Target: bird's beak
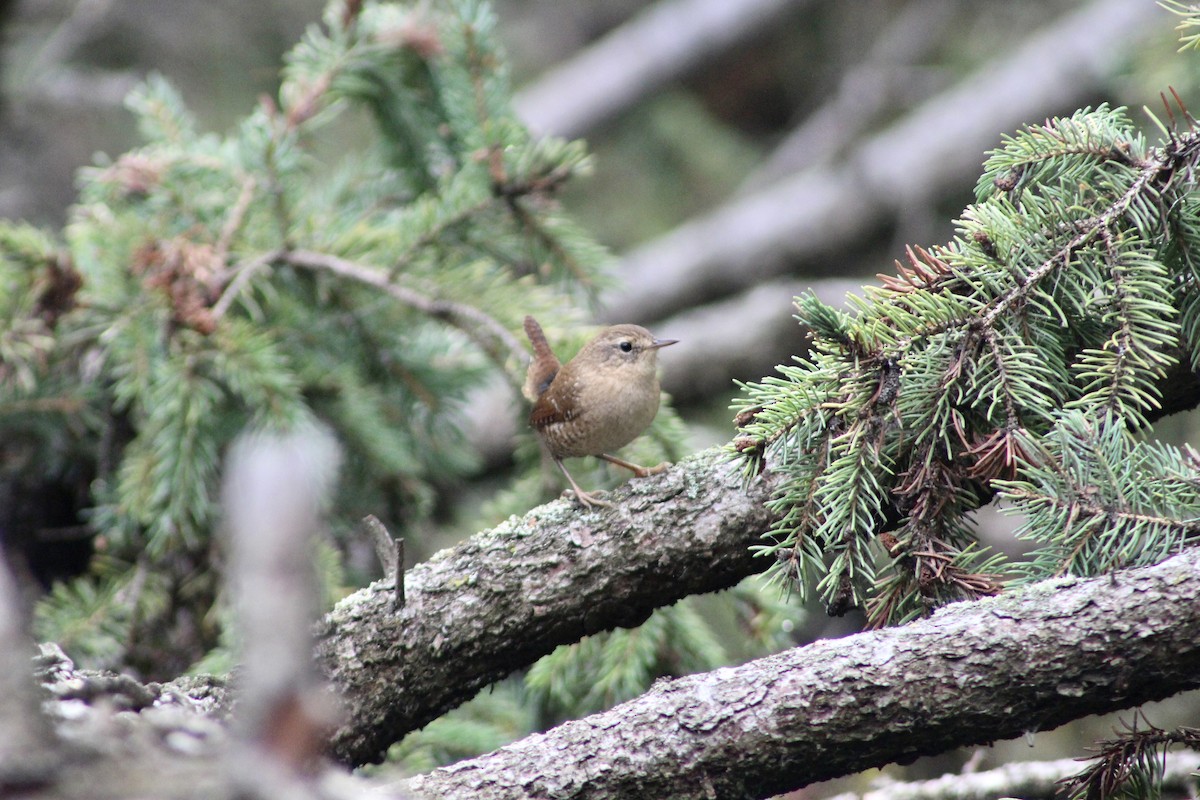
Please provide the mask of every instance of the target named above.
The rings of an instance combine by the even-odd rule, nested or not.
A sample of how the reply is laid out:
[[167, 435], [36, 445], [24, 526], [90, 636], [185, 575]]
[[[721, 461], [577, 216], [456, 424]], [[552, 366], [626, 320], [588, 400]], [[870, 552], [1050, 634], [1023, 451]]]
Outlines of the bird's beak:
[[649, 349], [656, 349], [668, 346], [679, 342], [679, 339], [660, 339], [656, 338], [653, 341]]

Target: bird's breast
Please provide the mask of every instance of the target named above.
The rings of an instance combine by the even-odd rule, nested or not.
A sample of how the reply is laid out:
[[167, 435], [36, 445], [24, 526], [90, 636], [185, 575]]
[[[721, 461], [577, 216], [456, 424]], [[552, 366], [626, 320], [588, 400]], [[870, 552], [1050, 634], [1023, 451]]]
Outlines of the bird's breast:
[[543, 396], [543, 403], [548, 406], [545, 425], [538, 429], [552, 453], [559, 458], [597, 455], [617, 450], [631, 442], [645, 431], [653, 421], [659, 406], [660, 388], [656, 377], [644, 380], [591, 379], [571, 376], [570, 384], [554, 387]]

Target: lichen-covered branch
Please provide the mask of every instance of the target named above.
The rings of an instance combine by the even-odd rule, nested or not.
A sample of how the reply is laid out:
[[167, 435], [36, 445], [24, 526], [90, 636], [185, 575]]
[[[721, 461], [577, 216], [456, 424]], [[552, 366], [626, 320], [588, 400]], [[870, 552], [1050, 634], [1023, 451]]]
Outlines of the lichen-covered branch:
[[517, 742], [493, 753], [413, 779], [406, 788], [429, 800], [553, 797], [580, 800], [657, 797], [688, 798], [764, 798], [830, 778], [967, 745], [985, 743], [1057, 726], [1080, 717], [1136, 705], [1200, 685], [1200, 549], [1193, 549], [1156, 566], [1125, 571], [1103, 578], [1047, 581], [1001, 597], [953, 605], [918, 623], [814, 644], [731, 668], [660, 683], [636, 700]]
[[[528, 798], [762, 797], [822, 779], [949, 748], [1051, 728], [1067, 720], [1144, 702], [1200, 685], [1200, 549], [1193, 549], [1159, 565], [1120, 572], [1106, 578], [1047, 581], [998, 598], [951, 606], [913, 625], [822, 642], [732, 668], [661, 683], [636, 701], [528, 738], [492, 754], [390, 787], [342, 782], [328, 785], [258, 782], [262, 797]], [[79, 671], [51, 645], [38, 660], [40, 681], [56, 700], [44, 705], [61, 741], [74, 742], [52, 784], [26, 786], [29, 798], [74, 798], [152, 793], [155, 797], [243, 797], [252, 769], [232, 746], [223, 712], [225, 687], [194, 679], [143, 685], [123, 676]], [[870, 794], [871, 800], [930, 796], [931, 785], [907, 785]], [[989, 777], [988, 784], [1026, 785], [1006, 771]], [[1043, 769], [1033, 779], [1047, 784]], [[1050, 782], [1067, 773], [1058, 768]]]
[[603, 630], [640, 625], [653, 610], [694, 594], [727, 588], [766, 566], [749, 551], [773, 520], [763, 506], [772, 486], [769, 475], [744, 487], [740, 470], [715, 449], [694, 456], [662, 475], [633, 481], [614, 492], [615, 509], [586, 512], [570, 501], [555, 501], [478, 535], [414, 568], [405, 576], [407, 605], [393, 613], [391, 583], [378, 582], [341, 602], [319, 627], [317, 651], [318, 664], [345, 699], [349, 715], [332, 742], [337, 757], [354, 764], [377, 760], [391, 743], [473, 696], [480, 689], [562, 645]]

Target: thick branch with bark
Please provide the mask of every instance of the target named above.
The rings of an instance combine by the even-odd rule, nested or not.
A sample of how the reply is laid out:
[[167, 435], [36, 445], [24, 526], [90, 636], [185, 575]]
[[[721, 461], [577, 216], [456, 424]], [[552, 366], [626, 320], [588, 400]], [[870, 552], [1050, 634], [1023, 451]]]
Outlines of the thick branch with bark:
[[773, 521], [763, 505], [772, 490], [769, 475], [744, 487], [740, 469], [715, 449], [701, 453], [660, 476], [632, 481], [615, 492], [616, 509], [586, 512], [570, 501], [554, 501], [438, 554], [405, 575], [407, 603], [398, 613], [392, 610], [393, 587], [380, 581], [342, 601], [319, 627], [317, 664], [345, 698], [349, 717], [333, 739], [337, 757], [356, 764], [379, 759], [390, 744], [473, 696], [480, 689], [561, 646], [602, 630], [639, 625], [654, 610], [690, 595], [726, 588], [767, 566], [748, 551]]
[[1163, 563], [1102, 578], [1050, 580], [1001, 597], [949, 606], [930, 618], [908, 625], [817, 643], [743, 665], [659, 683], [641, 698], [512, 744], [493, 753], [413, 779], [407, 787], [419, 797], [439, 800], [544, 797], [590, 800], [651, 797], [693, 798], [763, 798], [823, 780], [964, 745], [982, 744], [1056, 726], [1080, 717], [1136, 705], [1200, 686], [1200, 549], [1192, 549]]

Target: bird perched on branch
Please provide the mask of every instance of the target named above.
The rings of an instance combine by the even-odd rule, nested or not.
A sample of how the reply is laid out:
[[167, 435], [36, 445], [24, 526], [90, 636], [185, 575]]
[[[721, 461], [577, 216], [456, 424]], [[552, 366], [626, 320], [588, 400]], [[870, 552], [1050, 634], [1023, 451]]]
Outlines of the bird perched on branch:
[[522, 391], [533, 404], [529, 422], [569, 482], [577, 499], [586, 507], [611, 505], [579, 487], [562, 462], [567, 457], [595, 456], [633, 471], [638, 478], [666, 470], [666, 463], [650, 468], [642, 467], [609, 454], [635, 440], [653, 421], [660, 403], [660, 386], [657, 374], [658, 349], [678, 342], [673, 339], [657, 339], [643, 327], [627, 324], [612, 326], [601, 331], [564, 365], [555, 357], [538, 322], [526, 315], [523, 326], [535, 352]]

